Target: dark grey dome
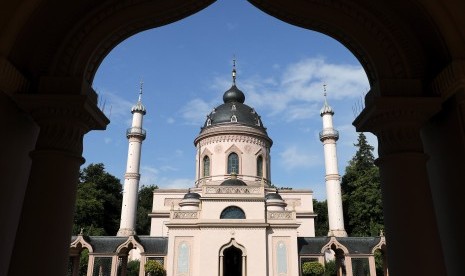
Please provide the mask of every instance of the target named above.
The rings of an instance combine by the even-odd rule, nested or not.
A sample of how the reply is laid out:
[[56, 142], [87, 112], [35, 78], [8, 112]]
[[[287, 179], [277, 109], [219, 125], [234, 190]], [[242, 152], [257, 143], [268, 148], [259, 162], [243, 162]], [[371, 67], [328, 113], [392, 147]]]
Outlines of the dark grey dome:
[[268, 200], [274, 199], [277, 200], [282, 200], [282, 197], [278, 194], [280, 193], [275, 192], [277, 193], [270, 193], [265, 196], [265, 199]]
[[183, 199], [199, 199], [201, 197], [200, 194], [196, 193], [191, 193], [190, 191], [184, 195]]
[[245, 99], [244, 93], [235, 86], [234, 84], [231, 88], [224, 93], [223, 98], [224, 104], [221, 105], [213, 109], [211, 113], [207, 115], [207, 118], [203, 128], [227, 123], [232, 124], [238, 124], [250, 126], [264, 130], [266, 129], [262, 124], [260, 116], [256, 113], [254, 109], [244, 103]]
[[223, 98], [224, 103], [233, 102], [235, 102], [244, 103], [245, 99], [245, 95], [244, 94], [241, 90], [240, 91], [234, 83], [231, 88], [224, 93]]
[[224, 181], [219, 185], [224, 186], [247, 186], [247, 184], [241, 180], [240, 180], [236, 178], [232, 178]]

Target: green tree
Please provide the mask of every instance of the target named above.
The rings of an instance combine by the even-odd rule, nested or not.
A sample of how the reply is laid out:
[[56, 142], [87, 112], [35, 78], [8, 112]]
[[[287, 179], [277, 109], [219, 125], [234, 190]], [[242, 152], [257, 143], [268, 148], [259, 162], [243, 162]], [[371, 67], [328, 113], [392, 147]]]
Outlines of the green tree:
[[137, 214], [136, 233], [139, 235], [146, 235], [150, 234], [150, 230], [151, 222], [150, 217], [147, 215], [152, 211], [153, 197], [153, 191], [159, 187], [155, 185], [151, 185], [149, 186], [142, 186], [138, 194], [139, 199], [138, 203]]
[[140, 265], [140, 261], [138, 260], [132, 260], [127, 263], [127, 271], [126, 276], [138, 276], [139, 274]]
[[324, 271], [324, 266], [318, 262], [314, 261], [310, 262], [307, 262], [303, 263], [302, 267], [302, 271], [303, 275], [308, 276], [319, 276], [323, 275]]
[[343, 207], [346, 231], [352, 236], [376, 236], [383, 227], [383, 219], [382, 204], [379, 172], [378, 167], [374, 164], [375, 159], [373, 155], [373, 147], [367, 143], [366, 137], [363, 133], [359, 133], [357, 144], [354, 144], [358, 149], [346, 168], [341, 183]]
[[327, 236], [329, 227], [328, 222], [328, 221], [327, 200], [320, 202], [315, 199], [313, 199], [313, 207], [314, 211], [317, 215], [315, 223], [315, 236]]
[[73, 228], [73, 233], [78, 234], [80, 229], [84, 229], [84, 234], [89, 235], [116, 235], [119, 228], [120, 213], [122, 202], [122, 186], [119, 179], [105, 171], [104, 165], [101, 163], [89, 165], [80, 171], [80, 176], [78, 185]]
[[154, 260], [148, 260], [145, 264], [144, 268], [145, 268], [146, 275], [155, 276], [166, 276], [166, 272], [163, 266], [158, 262]]

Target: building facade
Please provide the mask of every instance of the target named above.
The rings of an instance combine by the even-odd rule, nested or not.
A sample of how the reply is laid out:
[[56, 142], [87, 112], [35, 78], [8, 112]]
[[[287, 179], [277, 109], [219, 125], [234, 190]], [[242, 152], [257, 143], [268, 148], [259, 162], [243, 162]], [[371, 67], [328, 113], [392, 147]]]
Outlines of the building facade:
[[196, 173], [196, 181], [188, 191], [183, 190], [159, 189], [155, 191], [153, 200], [151, 236], [168, 236], [168, 250], [166, 264], [168, 275], [246, 275], [299, 275], [297, 237], [315, 237], [314, 225], [313, 194], [311, 190], [278, 190], [271, 185], [270, 154], [272, 142], [256, 110], [245, 104], [245, 95], [236, 85], [236, 71], [233, 67], [233, 85], [223, 95], [223, 104], [216, 107], [208, 114], [200, 133], [194, 141], [197, 151], [195, 159]]

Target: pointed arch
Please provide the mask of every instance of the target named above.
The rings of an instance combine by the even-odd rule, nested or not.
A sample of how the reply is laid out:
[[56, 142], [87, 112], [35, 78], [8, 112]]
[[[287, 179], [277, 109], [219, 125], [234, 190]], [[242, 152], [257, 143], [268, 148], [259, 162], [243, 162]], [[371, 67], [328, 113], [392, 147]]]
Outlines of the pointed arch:
[[242, 255], [243, 257], [247, 256], [247, 252], [245, 247], [237, 242], [235, 239], [236, 238], [231, 238], [230, 241], [222, 246], [221, 247], [219, 251], [219, 256], [224, 256], [224, 250], [228, 248], [233, 246], [241, 250], [242, 251]]
[[129, 251], [136, 248], [140, 250], [140, 253], [144, 253], [145, 251], [144, 247], [136, 240], [135, 236], [129, 236], [127, 240], [123, 243], [117, 247], [116, 252], [118, 254], [128, 254]]

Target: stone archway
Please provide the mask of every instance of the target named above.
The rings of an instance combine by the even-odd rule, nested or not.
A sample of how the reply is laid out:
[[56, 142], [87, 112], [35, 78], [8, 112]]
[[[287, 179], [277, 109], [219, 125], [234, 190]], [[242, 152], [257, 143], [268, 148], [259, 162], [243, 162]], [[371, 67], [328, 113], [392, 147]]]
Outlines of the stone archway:
[[242, 268], [242, 251], [238, 248], [232, 246], [224, 250], [223, 254], [224, 254], [222, 259], [223, 261], [223, 276], [241, 276], [243, 275]]
[[[302, 0], [287, 1], [271, 0], [250, 0], [260, 9], [286, 22], [332, 36], [354, 53], [366, 70], [372, 87], [366, 98], [366, 109], [355, 123], [358, 130], [375, 132], [379, 139], [381, 172], [385, 205], [386, 235], [389, 241], [390, 269], [393, 274], [408, 274], [411, 263], [422, 262], [426, 272], [444, 276], [443, 251], [449, 271], [461, 271], [455, 256], [460, 256], [458, 245], [463, 238], [455, 224], [463, 215], [457, 186], [462, 176], [465, 151], [463, 135], [465, 66], [465, 23], [459, 11], [465, 10], [463, 1], [457, 0], [419, 2], [411, 0], [390, 2]], [[82, 158], [82, 140], [85, 133], [94, 129], [104, 129], [108, 122], [96, 105], [96, 95], [91, 86], [93, 77], [101, 61], [114, 46], [135, 33], [182, 19], [208, 6], [213, 0], [138, 1], [68, 1], [65, 5], [50, 0], [6, 1], [0, 7], [4, 14], [0, 20], [0, 80], [2, 125], [16, 139], [8, 139], [1, 159], [6, 166], [3, 176], [5, 186], [0, 199], [0, 210], [10, 210], [3, 216], [5, 226], [0, 236], [5, 237], [0, 268], [5, 275], [8, 267], [12, 275], [28, 275], [39, 265], [47, 275], [62, 275], [66, 269], [66, 261], [76, 181]], [[403, 250], [404, 244], [422, 248], [426, 239], [429, 247], [413, 257]], [[405, 209], [397, 206], [398, 195], [404, 196], [400, 201], [416, 203], [409, 205], [410, 216], [405, 216]], [[50, 254], [42, 256], [31, 248], [50, 248]], [[40, 195], [44, 193], [60, 202], [42, 200]], [[38, 236], [54, 236], [54, 241], [34, 239]], [[418, 235], [415, 241], [409, 240], [410, 233]], [[29, 267], [22, 264], [24, 259], [31, 260]], [[438, 235], [436, 217], [440, 222]]]
[[247, 275], [246, 271], [247, 267], [246, 262], [246, 257], [247, 255], [246, 250], [243, 246], [236, 242], [236, 241], [233, 237], [229, 243], [222, 246], [219, 253], [219, 276], [243, 276]]

